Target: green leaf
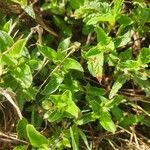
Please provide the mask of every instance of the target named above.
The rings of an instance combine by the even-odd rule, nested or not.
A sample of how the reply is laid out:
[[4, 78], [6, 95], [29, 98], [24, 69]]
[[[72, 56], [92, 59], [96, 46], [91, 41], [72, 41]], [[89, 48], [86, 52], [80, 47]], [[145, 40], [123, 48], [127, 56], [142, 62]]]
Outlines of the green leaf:
[[70, 38], [71, 37], [67, 38], [60, 42], [57, 49], [57, 60], [62, 61], [62, 59], [64, 59], [68, 51], [68, 50], [70, 43]]
[[32, 73], [29, 66], [25, 64], [23, 64], [18, 67], [14, 68], [14, 70], [12, 72], [13, 77], [16, 79], [17, 79], [17, 81], [21, 84], [23, 88], [29, 88], [31, 86], [32, 82]]
[[96, 96], [102, 96], [106, 94], [106, 93], [105, 89], [91, 86], [90, 84], [87, 84], [85, 88], [86, 88], [86, 94], [88, 94]]
[[68, 26], [67, 25], [65, 21], [59, 17], [55, 15], [56, 16], [53, 16], [54, 21], [56, 25], [61, 31], [64, 35], [69, 36], [73, 35], [72, 34], [71, 28]]
[[37, 46], [40, 52], [46, 57], [50, 60], [55, 60], [57, 57], [57, 52], [53, 49], [44, 45], [39, 45]]
[[65, 39], [59, 43], [57, 50], [60, 49], [62, 51], [66, 50], [69, 46], [70, 44], [70, 37], [69, 37]]
[[[56, 111], [53, 112], [48, 115], [49, 116], [45, 118], [48, 118], [48, 121], [51, 122], [56, 122], [62, 118], [64, 114], [62, 113], [64, 112], [60, 112], [56, 110]], [[44, 117], [46, 115], [45, 113]]]
[[91, 103], [90, 104], [92, 108], [92, 109], [99, 119], [100, 115], [99, 117], [100, 114], [100, 111], [101, 107], [99, 103], [97, 101], [93, 100], [89, 102]]
[[133, 80], [135, 84], [136, 82], [136, 86], [137, 85], [143, 90], [144, 90], [147, 96], [150, 96], [150, 83], [146, 76], [142, 74], [141, 75], [139, 71], [138, 73], [137, 73], [133, 75]]
[[89, 146], [87, 138], [83, 131], [78, 128], [78, 131], [81, 137], [85, 144], [87, 148], [87, 150], [91, 150], [90, 146]]
[[22, 6], [23, 5], [27, 5], [27, 0], [10, 0], [21, 5]]
[[33, 125], [29, 124], [28, 124], [26, 128], [27, 134], [27, 135], [32, 146], [37, 147], [41, 147], [43, 145], [47, 145], [48, 143], [48, 141], [46, 137], [41, 134], [39, 133], [41, 132], [39, 132], [35, 129]]
[[43, 62], [37, 59], [38, 60], [34, 59], [30, 59], [28, 62], [28, 64], [33, 72], [35, 70], [40, 70], [42, 68]]
[[132, 49], [130, 48], [126, 50], [125, 51], [120, 53], [119, 56], [119, 57], [121, 60], [121, 62], [125, 62], [125, 61], [133, 59], [132, 58]]
[[63, 102], [66, 102], [67, 106], [65, 110], [65, 112], [69, 113], [70, 114], [76, 118], [78, 118], [79, 113], [79, 109], [76, 105], [74, 101], [72, 99], [72, 95], [71, 91], [68, 90], [66, 91], [62, 94], [61, 98]]
[[118, 75], [118, 76], [114, 83], [112, 87], [109, 95], [109, 99], [113, 98], [115, 96], [118, 91], [123, 85], [127, 80], [127, 77], [122, 75]]
[[107, 102], [106, 102], [104, 106], [107, 108], [111, 108], [117, 105], [123, 100], [123, 96], [118, 95], [116, 96], [112, 99]]
[[70, 127], [70, 134], [72, 142], [72, 149], [75, 150], [79, 150], [78, 146], [75, 139], [73, 129], [72, 131], [72, 127]]
[[128, 73], [129, 72], [133, 72], [131, 71], [135, 72], [139, 70], [140, 69], [140, 65], [141, 65], [138, 61], [132, 60], [126, 60], [125, 62], [121, 62], [119, 65], [120, 69], [121, 70]]
[[20, 139], [26, 139], [27, 140], [28, 139], [26, 129], [26, 125], [27, 127], [28, 122], [24, 117], [21, 121], [20, 119], [18, 123], [17, 124], [17, 128], [16, 126], [17, 132], [17, 134]]
[[117, 36], [115, 39], [115, 47], [117, 48], [122, 47], [126, 45], [131, 41], [132, 34], [129, 30], [128, 32], [121, 36]]
[[145, 64], [150, 63], [150, 48], [142, 48], [139, 55], [138, 56], [137, 60], [141, 65]]
[[120, 25], [126, 25], [124, 26], [131, 25], [133, 22], [133, 20], [128, 16], [124, 14], [122, 14], [118, 16], [117, 19], [117, 23], [118, 21]]
[[53, 74], [50, 80], [46, 86], [45, 87], [43, 91], [42, 90], [42, 94], [47, 95], [54, 93], [60, 86], [63, 81], [63, 77], [58, 74]]
[[20, 39], [12, 45], [13, 46], [9, 48], [9, 53], [12, 57], [17, 58], [22, 56], [23, 50], [25, 46], [26, 42], [26, 39]]
[[63, 67], [67, 70], [71, 69], [83, 72], [83, 69], [80, 63], [77, 61], [71, 58], [66, 58], [68, 59], [65, 59], [63, 63]]
[[12, 26], [13, 21], [12, 20], [11, 18], [8, 22], [7, 21], [3, 27], [3, 30], [8, 33], [9, 33], [10, 30]]
[[91, 113], [88, 113], [84, 114], [79, 118], [78, 119], [76, 122], [77, 125], [83, 125], [94, 121], [95, 119], [92, 118], [92, 114]]
[[74, 0], [70, 0], [69, 3], [72, 9], [78, 9], [82, 4], [83, 6], [84, 0], [80, 0], [78, 1]]
[[115, 133], [116, 129], [116, 127], [114, 123], [111, 118], [111, 116], [107, 109], [106, 108], [102, 108], [101, 111], [100, 118], [99, 119], [100, 123], [104, 129], [113, 133]]
[[28, 148], [28, 146], [26, 145], [18, 145], [20, 146], [16, 146], [13, 150], [27, 150]]
[[115, 105], [112, 109], [111, 107], [111, 111], [113, 115], [114, 115], [117, 120], [117, 121], [121, 122], [122, 121], [124, 116], [123, 112], [119, 107]]
[[93, 77], [96, 77], [99, 82], [101, 82], [103, 73], [103, 68], [104, 58], [104, 54], [102, 51], [101, 53], [96, 55], [92, 57], [90, 57], [90, 58], [87, 63], [88, 63], [88, 69], [90, 73]]
[[52, 95], [51, 94], [50, 99], [58, 109], [59, 111], [66, 112], [66, 113], [71, 115], [72, 116], [76, 118], [78, 118], [79, 113], [79, 109], [76, 105], [74, 101], [72, 99], [72, 95], [71, 91], [67, 90], [61, 95]]
[[7, 50], [7, 48], [12, 46], [14, 42], [13, 41], [13, 40], [9, 34], [5, 32], [0, 30], [0, 52], [3, 52]]
[[109, 22], [110, 24], [110, 25], [114, 26], [115, 22], [114, 16], [112, 14], [108, 13], [109, 14], [98, 15], [90, 19], [89, 20], [87, 23], [87, 25], [94, 25], [99, 23], [100, 22]]
[[101, 53], [101, 51], [98, 46], [93, 46], [95, 47], [90, 48], [88, 52], [85, 53], [85, 57], [88, 59], [90, 57], [92, 57]]
[[99, 26], [97, 26], [95, 30], [97, 35], [97, 40], [98, 42], [102, 42], [105, 43], [107, 38], [108, 38], [108, 37], [104, 30]]
[[34, 19], [35, 19], [35, 14], [33, 8], [33, 6], [32, 5], [28, 5], [24, 4], [25, 5], [21, 5], [22, 9], [31, 17]]
[[93, 119], [98, 119], [100, 123], [104, 129], [113, 133], [115, 133], [116, 129], [114, 122], [112, 121], [110, 113], [108, 112], [108, 108], [100, 106], [100, 105], [97, 101], [93, 100], [91, 102], [90, 100], [91, 107], [92, 105], [92, 110], [94, 111], [93, 116], [92, 114]]
[[85, 19], [83, 21], [87, 22], [87, 21], [95, 16], [100, 15], [104, 15], [110, 13], [110, 5], [106, 2], [102, 2], [98, 0], [92, 0], [90, 1], [85, 1], [83, 5], [81, 6], [80, 7], [80, 8], [75, 11], [74, 15], [76, 19], [83, 18]]
[[123, 5], [124, 0], [115, 0], [114, 3], [114, 7], [113, 11], [115, 16], [116, 16], [120, 13], [122, 5]]
[[2, 56], [2, 64], [5, 65], [12, 66], [16, 66], [17, 65], [17, 61], [14, 57], [13, 59], [9, 54], [5, 54], [3, 55]]
[[132, 125], [135, 125], [142, 121], [143, 121], [143, 120], [145, 116], [146, 115], [132, 115], [130, 114], [129, 116], [125, 116], [121, 122], [120, 121], [120, 125], [124, 127], [128, 127]]

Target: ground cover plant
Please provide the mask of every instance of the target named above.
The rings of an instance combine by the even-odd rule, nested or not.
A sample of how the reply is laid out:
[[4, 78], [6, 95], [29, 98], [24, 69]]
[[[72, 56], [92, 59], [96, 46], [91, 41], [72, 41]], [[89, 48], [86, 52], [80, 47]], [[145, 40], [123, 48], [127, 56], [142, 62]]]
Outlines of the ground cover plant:
[[148, 0], [69, 0], [0, 0], [0, 95], [0, 149], [4, 150], [8, 149], [19, 150], [63, 150], [67, 149], [78, 150], [146, 150], [150, 149], [149, 143], [150, 133], [150, 83], [149, 78], [150, 72], [149, 68], [150, 58], [150, 4]]

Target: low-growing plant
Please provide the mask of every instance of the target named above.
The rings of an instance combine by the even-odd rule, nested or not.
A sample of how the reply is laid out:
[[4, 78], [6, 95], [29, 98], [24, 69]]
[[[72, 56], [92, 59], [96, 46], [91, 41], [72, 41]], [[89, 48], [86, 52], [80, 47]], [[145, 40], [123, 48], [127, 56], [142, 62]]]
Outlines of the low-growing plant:
[[[113, 149], [116, 145], [111, 142], [113, 139], [108, 136], [114, 135], [122, 129], [128, 133], [131, 133], [130, 129], [142, 125], [148, 130], [150, 126], [149, 117], [150, 117], [149, 100], [150, 93], [149, 72], [150, 54], [149, 39], [147, 34], [149, 34], [150, 12], [149, 3], [142, 0], [141, 1], [135, 0], [131, 1], [119, 0], [112, 1], [106, 0], [81, 0], [77, 1], [73, 0], [60, 1], [50, 0], [40, 2], [23, 0], [13, 0], [11, 1], [6, 1], [8, 5], [16, 4], [21, 6], [22, 13], [15, 21], [14, 17], [3, 18], [0, 28], [0, 83], [1, 103], [3, 103], [4, 98], [12, 104], [19, 117], [16, 126], [17, 136], [21, 144], [17, 144], [14, 150], [19, 150], [36, 149], [40, 150], [59, 149], [72, 149], [74, 150], [85, 149], [89, 150], [103, 148], [100, 143], [102, 140], [106, 140]], [[47, 25], [42, 17], [38, 19], [37, 9], [40, 13], [47, 12], [50, 16], [50, 22], [55, 31]], [[34, 23], [37, 21], [38, 26], [30, 26], [25, 29], [21, 20], [23, 15]]]

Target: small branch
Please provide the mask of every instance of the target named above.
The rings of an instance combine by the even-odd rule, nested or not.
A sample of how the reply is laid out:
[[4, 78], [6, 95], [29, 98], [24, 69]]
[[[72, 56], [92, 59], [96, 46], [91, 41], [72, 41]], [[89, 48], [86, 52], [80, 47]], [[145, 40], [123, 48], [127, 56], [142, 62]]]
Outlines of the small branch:
[[80, 47], [78, 45], [74, 45], [69, 48], [65, 50], [72, 49], [64, 58], [54, 69], [53, 71], [52, 69], [52, 71], [46, 79], [39, 88], [38, 91], [42, 90], [41, 89], [48, 80], [53, 73], [58, 70], [65, 60], [78, 48]]
[[20, 119], [24, 118], [23, 117], [19, 108], [13, 100], [8, 91], [3, 89], [4, 88], [0, 88], [0, 94], [2, 95], [12, 104], [16, 111]]
[[3, 138], [1, 137], [5, 138], [19, 142], [26, 144], [28, 144], [28, 142], [21, 140], [16, 137], [11, 136], [4, 133], [0, 132], [0, 138]]

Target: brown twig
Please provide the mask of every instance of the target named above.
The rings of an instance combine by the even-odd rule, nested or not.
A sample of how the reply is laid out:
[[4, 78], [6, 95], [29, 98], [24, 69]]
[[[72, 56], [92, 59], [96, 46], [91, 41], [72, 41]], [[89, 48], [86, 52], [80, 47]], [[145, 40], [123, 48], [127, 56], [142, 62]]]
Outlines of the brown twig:
[[[0, 94], [3, 95], [9, 101], [15, 109], [20, 119], [22, 119], [23, 117], [19, 108], [16, 104], [12, 98], [12, 96], [10, 95], [10, 92], [7, 91], [8, 91], [2, 88], [0, 88]], [[11, 93], [12, 93], [12, 92]]]

